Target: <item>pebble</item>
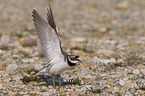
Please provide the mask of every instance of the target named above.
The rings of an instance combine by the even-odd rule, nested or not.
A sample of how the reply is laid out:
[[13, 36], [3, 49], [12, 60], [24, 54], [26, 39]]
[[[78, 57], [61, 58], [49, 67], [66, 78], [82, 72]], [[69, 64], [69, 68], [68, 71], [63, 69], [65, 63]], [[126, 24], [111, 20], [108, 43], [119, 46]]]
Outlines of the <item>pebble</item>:
[[44, 66], [45, 65], [37, 64], [35, 65], [34, 66], [34, 71], [40, 71]]
[[66, 91], [64, 90], [60, 90], [61, 93], [64, 93]]
[[120, 2], [117, 4], [117, 8], [120, 9], [127, 9], [129, 7], [129, 3], [127, 2]]
[[98, 50], [97, 53], [100, 57], [104, 57], [109, 56], [114, 53], [113, 51], [109, 50]]
[[133, 96], [128, 90], [125, 95], [126, 96]]
[[21, 49], [21, 51], [25, 54], [32, 54], [33, 50], [32, 49], [24, 48], [26, 49]]
[[74, 54], [76, 54], [80, 56], [86, 56], [86, 53], [84, 51], [80, 50], [72, 50], [70, 51]]
[[9, 49], [9, 45], [5, 43], [3, 43], [0, 47], [2, 50], [6, 50]]
[[30, 64], [22, 64], [18, 66], [23, 69], [27, 69], [30, 68]]
[[34, 59], [30, 58], [24, 58], [20, 59], [21, 62], [26, 63], [34, 63], [36, 61]]
[[0, 84], [0, 88], [2, 88], [2, 84]]
[[84, 37], [73, 37], [75, 38], [71, 38], [71, 42], [86, 42], [88, 40]]
[[3, 34], [0, 39], [3, 45], [4, 44], [8, 44], [8, 43], [10, 40], [10, 36], [7, 34]]
[[140, 74], [140, 73], [139, 69], [134, 69], [133, 72], [133, 74]]
[[96, 5], [94, 4], [92, 4], [87, 7], [91, 9], [92, 9], [96, 7]]
[[143, 75], [145, 75], [145, 68], [143, 68], [141, 69], [140, 70]]
[[18, 65], [16, 64], [9, 64], [6, 68], [6, 72], [11, 75], [18, 73]]
[[135, 83], [130, 80], [126, 80], [124, 87], [127, 88], [135, 88], [133, 87], [137, 88], [138, 87], [136, 83]]
[[23, 46], [32, 46], [37, 45], [37, 40], [35, 39], [26, 39], [22, 37], [22, 38], [19, 39], [20, 44]]
[[140, 68], [145, 67], [140, 64], [135, 66], [135, 67], [139, 69]]
[[103, 33], [107, 31], [107, 28], [106, 27], [102, 27], [97, 29], [98, 32]]
[[117, 61], [113, 58], [109, 59], [106, 59], [98, 58], [93, 61], [104, 63], [107, 64], [113, 62], [115, 63]]
[[34, 81], [30, 81], [32, 82], [29, 82], [29, 84], [36, 85], [38, 84]]
[[121, 86], [124, 86], [125, 82], [125, 80], [120, 80], [119, 83]]
[[118, 92], [120, 88], [118, 87], [114, 87], [115, 92]]
[[18, 81], [16, 82], [20, 81], [21, 77], [22, 79], [22, 74], [20, 73], [16, 75], [13, 77], [13, 80]]

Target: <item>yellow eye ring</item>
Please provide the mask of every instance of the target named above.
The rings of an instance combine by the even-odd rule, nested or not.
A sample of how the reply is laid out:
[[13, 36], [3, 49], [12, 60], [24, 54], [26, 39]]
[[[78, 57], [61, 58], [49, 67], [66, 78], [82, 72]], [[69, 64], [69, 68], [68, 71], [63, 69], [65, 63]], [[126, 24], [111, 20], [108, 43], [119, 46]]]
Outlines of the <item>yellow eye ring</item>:
[[77, 58], [73, 57], [70, 59], [74, 60]]

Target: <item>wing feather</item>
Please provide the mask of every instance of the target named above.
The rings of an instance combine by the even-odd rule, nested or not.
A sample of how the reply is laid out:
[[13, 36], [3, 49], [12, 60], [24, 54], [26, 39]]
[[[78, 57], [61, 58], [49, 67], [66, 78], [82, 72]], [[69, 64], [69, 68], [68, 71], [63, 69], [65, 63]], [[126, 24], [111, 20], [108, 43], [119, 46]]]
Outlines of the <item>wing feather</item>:
[[64, 56], [62, 54], [61, 44], [57, 30], [53, 16], [51, 9], [51, 7], [49, 7], [47, 16], [48, 16], [47, 18], [48, 22], [47, 22], [33, 9], [32, 13], [34, 24], [36, 29], [36, 33], [37, 33], [39, 39], [40, 39], [42, 50], [44, 54], [46, 62], [46, 67], [48, 67], [48, 66], [59, 62], [63, 60], [64, 58]]
[[57, 29], [54, 19], [51, 7], [49, 4], [49, 9], [47, 8], [48, 13], [47, 14], [47, 20], [49, 24], [54, 30], [59, 37], [60, 35]]

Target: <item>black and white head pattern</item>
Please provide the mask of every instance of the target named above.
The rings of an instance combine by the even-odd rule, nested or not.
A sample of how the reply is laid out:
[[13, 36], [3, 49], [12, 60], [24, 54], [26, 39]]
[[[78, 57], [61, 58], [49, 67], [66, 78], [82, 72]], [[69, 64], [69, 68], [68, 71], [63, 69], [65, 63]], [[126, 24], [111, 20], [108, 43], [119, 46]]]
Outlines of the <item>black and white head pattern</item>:
[[74, 66], [79, 62], [81, 62], [79, 58], [79, 56], [69, 55], [68, 55], [67, 59], [69, 66]]

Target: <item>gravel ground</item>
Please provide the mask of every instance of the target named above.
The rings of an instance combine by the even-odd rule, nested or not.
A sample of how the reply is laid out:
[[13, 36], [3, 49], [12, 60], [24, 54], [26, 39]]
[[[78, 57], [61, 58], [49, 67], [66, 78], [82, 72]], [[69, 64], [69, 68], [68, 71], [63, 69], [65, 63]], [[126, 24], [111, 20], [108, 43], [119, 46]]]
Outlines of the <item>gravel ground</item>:
[[[24, 0], [0, 0], [0, 12], [1, 16], [0, 21], [0, 85], [0, 95], [12, 95], [17, 96], [26, 95], [24, 96], [33, 95], [45, 95], [70, 95], [74, 96], [79, 95], [124, 95], [129, 96], [136, 95], [145, 95], [145, 9], [145, 0], [30, 0], [32, 1]], [[46, 82], [42, 80], [33, 80], [30, 82], [24, 84], [21, 73], [24, 75], [31, 75], [33, 72], [42, 68], [44, 64], [44, 60], [42, 52], [40, 51], [40, 47], [33, 23], [32, 18], [32, 9], [36, 9], [43, 17], [46, 17], [46, 9], [48, 8], [49, 2], [51, 3], [53, 12], [55, 19], [57, 25], [60, 32], [61, 36], [62, 45], [66, 52], [73, 54], [80, 55], [83, 63], [78, 65], [74, 68], [70, 68], [61, 74], [64, 81], [75, 82], [72, 84], [70, 83], [60, 88], [54, 88], [52, 85], [46, 86]]]

